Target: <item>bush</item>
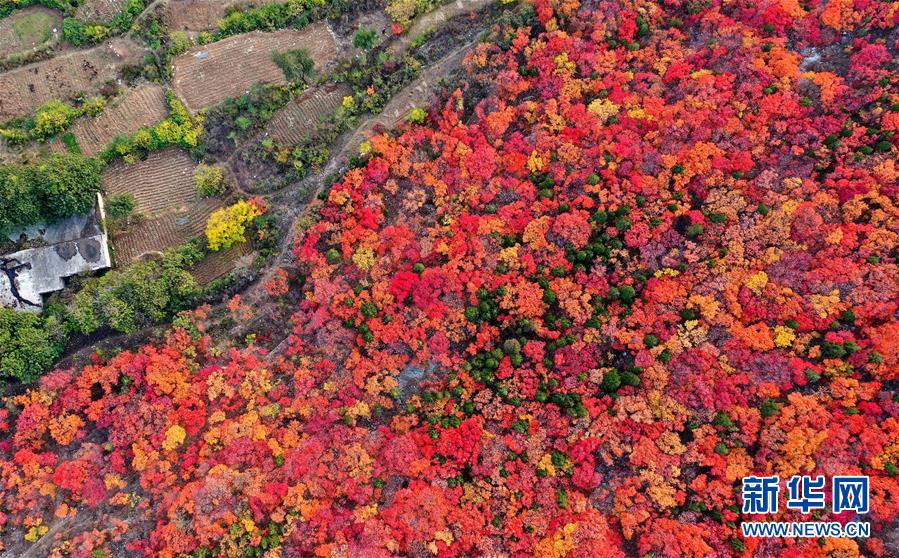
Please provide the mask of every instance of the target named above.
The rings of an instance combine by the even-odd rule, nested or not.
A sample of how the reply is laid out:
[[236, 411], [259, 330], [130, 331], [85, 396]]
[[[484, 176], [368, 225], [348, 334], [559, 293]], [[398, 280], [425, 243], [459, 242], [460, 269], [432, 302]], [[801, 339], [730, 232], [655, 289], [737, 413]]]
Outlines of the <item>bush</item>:
[[423, 108], [416, 107], [411, 110], [408, 118], [411, 123], [418, 124], [423, 124], [427, 117], [427, 113]]
[[286, 78], [290, 82], [307, 82], [312, 75], [314, 70], [314, 62], [306, 49], [298, 49], [282, 52], [275, 51], [272, 56], [272, 60], [283, 72]]
[[199, 164], [194, 172], [194, 176], [196, 187], [201, 196], [206, 197], [212, 197], [224, 194], [227, 190], [227, 183], [223, 172], [220, 168], [204, 164]]
[[174, 31], [169, 37], [169, 50], [168, 52], [169, 56], [174, 57], [187, 51], [192, 45], [191, 41], [187, 33], [183, 31]]
[[353, 45], [357, 48], [365, 50], [369, 50], [375, 47], [378, 42], [378, 38], [377, 34], [373, 29], [363, 28], [355, 33], [353, 39]]
[[9, 378], [14, 378], [24, 383], [32, 382], [52, 366], [63, 350], [62, 344], [57, 339], [59, 326], [54, 318], [46, 318], [37, 314], [16, 311], [0, 307], [0, 375]]
[[107, 215], [114, 220], [123, 220], [132, 215], [136, 207], [136, 201], [133, 195], [129, 194], [107, 197], [106, 204]]

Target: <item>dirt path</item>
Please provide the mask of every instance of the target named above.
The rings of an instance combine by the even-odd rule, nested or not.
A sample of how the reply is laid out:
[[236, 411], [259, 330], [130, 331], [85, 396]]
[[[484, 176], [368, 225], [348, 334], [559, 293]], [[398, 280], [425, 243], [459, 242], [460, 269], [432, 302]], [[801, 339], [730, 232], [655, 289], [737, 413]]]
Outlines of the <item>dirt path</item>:
[[498, 0], [454, 0], [421, 16], [412, 22], [408, 30], [400, 37], [392, 42], [387, 48], [388, 52], [395, 55], [408, 49], [413, 40], [420, 35], [440, 26], [456, 16], [480, 10], [496, 2]]
[[145, 17], [155, 9], [159, 5], [167, 4], [169, 0], [154, 0], [139, 14], [134, 18], [132, 25], [139, 23]]
[[426, 108], [439, 79], [444, 78], [460, 67], [465, 57], [476, 45], [478, 41], [474, 40], [460, 46], [425, 70], [421, 76], [394, 95], [382, 111], [376, 115], [372, 115], [361, 121], [357, 127], [346, 139], [341, 149], [330, 161], [321, 174], [326, 176], [338, 170], [343, 161], [357, 152], [362, 143], [371, 135], [372, 130], [378, 126], [390, 128], [402, 122], [410, 111], [417, 107]]
[[[361, 121], [357, 127], [338, 141], [338, 145], [328, 163], [323, 169], [300, 182], [307, 188], [287, 187], [285, 199], [277, 201], [279, 206], [288, 208], [289, 213], [286, 218], [285, 231], [282, 237], [277, 258], [242, 295], [243, 302], [256, 309], [264, 304], [266, 295], [263, 287], [280, 267], [294, 265], [293, 246], [297, 235], [296, 226], [297, 220], [306, 210], [306, 205], [293, 199], [299, 190], [309, 191], [311, 196], [317, 195], [323, 189], [325, 177], [339, 171], [353, 154], [357, 153], [360, 145], [368, 138], [376, 126], [392, 127], [401, 122], [412, 108], [428, 106], [436, 80], [447, 76], [460, 67], [464, 58], [478, 42], [475, 40], [460, 46], [427, 69], [421, 76], [401, 90], [395, 95], [380, 114], [373, 115]], [[282, 346], [279, 344], [274, 353]]]

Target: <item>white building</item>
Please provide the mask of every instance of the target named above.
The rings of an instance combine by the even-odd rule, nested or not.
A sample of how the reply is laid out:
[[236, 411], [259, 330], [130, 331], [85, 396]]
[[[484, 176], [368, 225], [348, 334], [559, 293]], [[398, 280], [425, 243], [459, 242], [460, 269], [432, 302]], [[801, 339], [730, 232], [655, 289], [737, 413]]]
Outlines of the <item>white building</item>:
[[93, 272], [111, 267], [107, 233], [103, 225], [105, 217], [102, 197], [98, 194], [96, 206], [89, 214], [70, 218], [49, 226], [37, 225], [10, 235], [10, 240], [22, 246], [21, 250], [0, 256], [0, 306], [9, 307], [20, 310], [40, 312], [43, 308], [43, 296], [65, 288], [65, 279], [86, 272]]

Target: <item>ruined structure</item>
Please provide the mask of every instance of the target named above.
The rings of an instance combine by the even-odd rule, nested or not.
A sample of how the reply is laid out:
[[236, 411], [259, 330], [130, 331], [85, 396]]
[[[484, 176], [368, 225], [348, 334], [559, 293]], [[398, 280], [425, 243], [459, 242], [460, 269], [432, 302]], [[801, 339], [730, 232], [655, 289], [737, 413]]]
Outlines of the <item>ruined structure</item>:
[[86, 272], [93, 272], [110, 267], [111, 263], [107, 234], [103, 226], [104, 214], [102, 197], [98, 195], [97, 203], [91, 213], [70, 218], [49, 226], [36, 225], [10, 235], [9, 239], [22, 249], [0, 256], [0, 305], [26, 311], [42, 311], [44, 295], [61, 290], [65, 287], [65, 279]]

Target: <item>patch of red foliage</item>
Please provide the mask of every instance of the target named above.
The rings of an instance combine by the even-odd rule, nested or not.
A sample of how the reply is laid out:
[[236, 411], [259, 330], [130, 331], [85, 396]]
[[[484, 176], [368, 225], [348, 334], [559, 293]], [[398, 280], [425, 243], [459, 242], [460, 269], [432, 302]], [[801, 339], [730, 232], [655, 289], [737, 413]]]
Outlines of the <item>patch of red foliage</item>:
[[[0, 411], [0, 524], [7, 549], [20, 549], [58, 521], [69, 521], [65, 536], [51, 541], [53, 555], [90, 556], [95, 549], [163, 556], [413, 555], [670, 556], [889, 556], [899, 518], [899, 325], [897, 321], [897, 113], [895, 5], [881, 2], [591, 2], [535, 0], [535, 18], [502, 25], [467, 59], [467, 84], [432, 109], [427, 123], [372, 138], [372, 157], [336, 183], [295, 250], [307, 290], [290, 324], [289, 348], [276, 359], [250, 347], [218, 355], [202, 332], [175, 329], [166, 342], [73, 371], [57, 371]], [[872, 538], [863, 540], [743, 540], [740, 535], [740, 477], [750, 474], [870, 474]], [[286, 284], [281, 276], [268, 289], [280, 296]]]

